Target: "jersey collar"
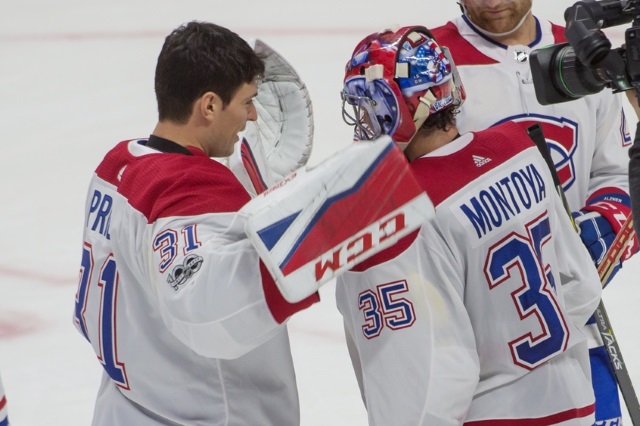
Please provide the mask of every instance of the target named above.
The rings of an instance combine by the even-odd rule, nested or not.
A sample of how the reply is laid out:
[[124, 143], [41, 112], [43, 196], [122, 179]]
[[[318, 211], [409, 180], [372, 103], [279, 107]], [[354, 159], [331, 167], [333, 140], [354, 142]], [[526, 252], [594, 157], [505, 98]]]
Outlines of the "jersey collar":
[[[481, 37], [490, 43], [495, 45], [506, 50], [509, 46], [498, 42], [492, 39], [481, 32], [477, 28], [467, 17], [466, 15], [462, 15], [461, 17], [472, 30]], [[532, 48], [540, 42], [542, 34], [541, 28], [538, 19], [534, 16], [536, 24], [536, 37], [533, 42], [528, 45], [528, 47]]]
[[183, 146], [176, 143], [170, 140], [153, 135], [150, 135], [145, 145], [156, 150], [166, 153], [176, 153], [191, 156], [195, 155], [193, 153]]

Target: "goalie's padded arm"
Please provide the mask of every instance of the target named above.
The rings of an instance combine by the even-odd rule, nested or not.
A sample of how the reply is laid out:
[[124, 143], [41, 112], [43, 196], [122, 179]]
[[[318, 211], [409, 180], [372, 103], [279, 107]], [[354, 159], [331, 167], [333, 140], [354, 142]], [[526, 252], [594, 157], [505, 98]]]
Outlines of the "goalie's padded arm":
[[307, 308], [321, 300], [317, 292], [299, 302], [293, 303], [288, 302], [282, 295], [269, 271], [262, 261], [260, 261], [260, 269], [264, 294], [267, 305], [274, 319], [279, 323], [285, 322], [289, 317], [298, 312]]

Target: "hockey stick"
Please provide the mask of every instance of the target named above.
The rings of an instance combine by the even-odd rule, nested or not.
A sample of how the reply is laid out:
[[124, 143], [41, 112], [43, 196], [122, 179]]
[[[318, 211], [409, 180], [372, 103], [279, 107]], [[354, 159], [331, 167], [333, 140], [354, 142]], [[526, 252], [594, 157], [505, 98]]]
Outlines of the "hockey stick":
[[611, 364], [613, 368], [616, 379], [624, 400], [633, 425], [640, 425], [640, 405], [627, 369], [621, 353], [617, 340], [611, 327], [611, 324], [602, 300], [595, 312], [596, 322], [598, 329], [608, 353]]
[[565, 195], [557, 172], [546, 143], [546, 140], [543, 133], [542, 128], [538, 123], [527, 128], [527, 132], [529, 136], [535, 144], [543, 157], [551, 173], [555, 188], [561, 199], [564, 207], [576, 232], [579, 231], [573, 219], [569, 205]]
[[[628, 371], [622, 357], [621, 351], [602, 300], [594, 312], [598, 329], [608, 353], [610, 363], [614, 371], [615, 377], [623, 397], [633, 425], [640, 425], [640, 405]], [[611, 274], [613, 267], [622, 256], [630, 240], [634, 236], [632, 219], [629, 217], [606, 254], [598, 270], [602, 286]], [[571, 213], [554, 164], [551, 157], [540, 125], [536, 124], [527, 128], [527, 132], [536, 145], [545, 160], [553, 178], [554, 183], [570, 218]]]

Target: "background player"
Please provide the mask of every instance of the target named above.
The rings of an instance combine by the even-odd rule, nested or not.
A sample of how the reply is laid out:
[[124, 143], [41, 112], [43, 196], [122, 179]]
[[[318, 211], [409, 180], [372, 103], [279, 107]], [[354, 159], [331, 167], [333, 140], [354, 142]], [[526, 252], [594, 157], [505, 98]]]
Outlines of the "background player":
[[0, 381], [0, 426], [9, 426], [8, 412], [7, 405], [7, 401], [5, 393], [3, 386], [2, 381]]
[[435, 206], [436, 218], [391, 248], [362, 263], [337, 279], [336, 298], [344, 323], [351, 358], [371, 424], [477, 425], [514, 424], [525, 421], [543, 424], [591, 425], [594, 420], [594, 396], [590, 384], [587, 343], [580, 330], [598, 304], [601, 290], [597, 274], [558, 197], [545, 162], [521, 126], [509, 122], [484, 131], [459, 135], [453, 118], [463, 93], [453, 65], [425, 27], [406, 27], [399, 30], [372, 34], [359, 43], [346, 67], [343, 95], [343, 115], [355, 126], [357, 139], [371, 139], [383, 133], [390, 135], [402, 145], [416, 175]]
[[[636, 125], [636, 131], [634, 141], [629, 153], [630, 160], [629, 165], [629, 175], [630, 193], [632, 208], [632, 213], [634, 218], [640, 218], [640, 120]], [[638, 94], [635, 90], [625, 91], [626, 95], [635, 112], [636, 116], [640, 119], [640, 107], [638, 99]], [[637, 233], [640, 229], [640, 220], [634, 220], [634, 228]]]
[[[631, 141], [621, 103], [621, 98], [607, 90], [570, 102], [544, 106], [539, 104], [536, 98], [528, 58], [533, 49], [565, 41], [563, 26], [555, 25], [532, 14], [532, 0], [459, 0], [463, 15], [432, 31], [442, 45], [448, 46], [469, 94], [468, 98], [457, 119], [458, 128], [463, 132], [480, 130], [508, 120], [528, 125], [536, 122], [541, 124], [582, 239], [596, 265], [601, 262], [605, 253], [630, 212], [630, 200], [628, 195], [627, 154]], [[596, 393], [598, 421], [612, 422], [620, 421], [621, 413], [617, 387], [606, 351], [592, 319], [588, 328], [590, 339], [593, 385]]]

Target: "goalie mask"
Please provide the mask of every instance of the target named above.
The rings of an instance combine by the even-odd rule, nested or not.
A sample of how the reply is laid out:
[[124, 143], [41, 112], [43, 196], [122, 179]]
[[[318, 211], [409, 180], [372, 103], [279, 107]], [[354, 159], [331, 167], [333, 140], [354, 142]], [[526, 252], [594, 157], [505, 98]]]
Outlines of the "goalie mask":
[[344, 85], [341, 95], [343, 100], [342, 111], [344, 121], [348, 124], [354, 126], [354, 136], [356, 140], [372, 140], [384, 134], [391, 136], [403, 150], [429, 115], [453, 106], [460, 106], [464, 99], [464, 91], [453, 62], [446, 48], [440, 48], [427, 28], [419, 26], [401, 28], [397, 31], [387, 30], [369, 35], [356, 46], [351, 59], [346, 66]]

